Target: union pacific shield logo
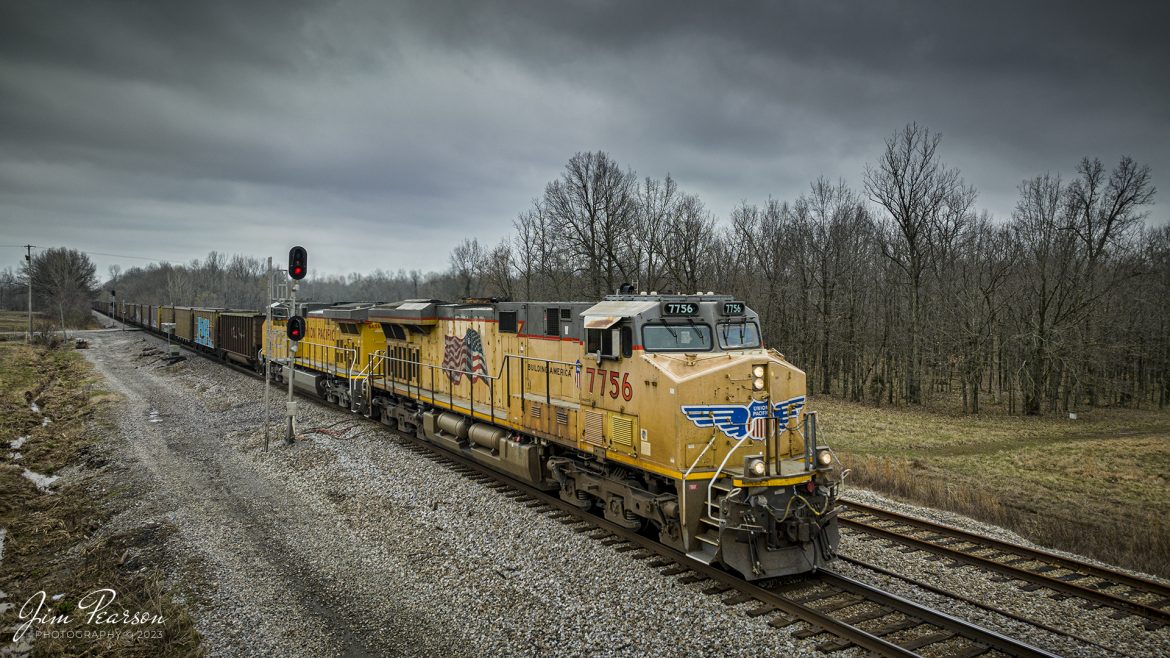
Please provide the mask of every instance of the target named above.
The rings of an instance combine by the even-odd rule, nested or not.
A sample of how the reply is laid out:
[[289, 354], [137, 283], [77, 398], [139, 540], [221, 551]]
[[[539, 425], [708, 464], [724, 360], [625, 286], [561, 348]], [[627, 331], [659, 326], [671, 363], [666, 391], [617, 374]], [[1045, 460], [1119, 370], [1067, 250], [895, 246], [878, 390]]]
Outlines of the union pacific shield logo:
[[753, 440], [765, 440], [767, 430], [767, 421], [769, 417], [775, 418], [779, 426], [786, 426], [789, 418], [796, 416], [805, 404], [806, 396], [798, 396], [785, 401], [774, 403], [770, 411], [768, 403], [761, 401], [754, 401], [748, 405], [685, 405], [681, 407], [682, 413], [699, 428], [716, 427], [730, 438], [738, 440], [748, 436]]

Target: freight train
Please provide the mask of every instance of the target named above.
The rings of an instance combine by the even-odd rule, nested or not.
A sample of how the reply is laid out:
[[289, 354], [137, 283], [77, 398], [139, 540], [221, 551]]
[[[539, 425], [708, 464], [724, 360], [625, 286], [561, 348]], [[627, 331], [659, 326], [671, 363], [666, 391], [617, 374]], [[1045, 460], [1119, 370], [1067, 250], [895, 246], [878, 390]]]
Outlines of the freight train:
[[275, 381], [287, 381], [290, 355], [295, 363], [294, 385], [300, 392], [339, 404], [396, 429], [488, 465], [628, 528], [638, 528], [704, 564], [716, 563], [751, 580], [811, 572], [833, 559], [839, 543], [837, 508], [842, 472], [832, 450], [816, 441], [816, 413], [806, 412], [806, 374], [763, 343], [757, 314], [739, 299], [713, 294], [678, 295], [631, 293], [607, 296], [598, 302], [528, 302], [409, 300], [392, 303], [318, 305], [299, 308], [306, 318], [306, 332], [294, 351], [285, 334], [286, 317], [276, 317], [269, 326], [261, 312], [132, 304], [96, 304], [100, 312], [159, 333], [172, 322], [174, 338], [196, 350], [261, 371], [267, 361]]

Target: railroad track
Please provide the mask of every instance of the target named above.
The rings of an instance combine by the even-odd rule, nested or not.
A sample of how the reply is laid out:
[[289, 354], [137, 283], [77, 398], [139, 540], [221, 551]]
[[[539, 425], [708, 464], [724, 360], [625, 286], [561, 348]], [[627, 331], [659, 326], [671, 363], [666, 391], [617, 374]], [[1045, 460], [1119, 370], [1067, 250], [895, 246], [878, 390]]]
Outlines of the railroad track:
[[1105, 606], [1114, 608], [1116, 618], [1132, 615], [1144, 617], [1148, 630], [1155, 630], [1170, 622], [1170, 586], [1048, 552], [990, 538], [948, 526], [855, 502], [847, 501], [847, 510], [838, 517], [843, 527], [902, 544], [916, 551], [926, 551], [951, 562], [954, 566], [971, 565], [1000, 574], [1004, 580], [1015, 579], [1025, 581], [1021, 589], [1028, 591], [1045, 589], [1085, 600], [1081, 607], [1089, 609]]
[[[646, 560], [664, 576], [677, 578], [681, 583], [708, 583], [703, 594], [721, 597], [725, 605], [755, 604], [746, 613], [751, 617], [769, 616], [768, 625], [781, 629], [802, 622], [807, 626], [792, 635], [802, 639], [830, 636], [816, 647], [822, 652], [836, 652], [856, 646], [874, 655], [902, 658], [927, 654], [933, 657], [1015, 656], [1022, 658], [1056, 658], [1051, 653], [828, 570], [822, 570], [803, 582], [775, 585], [751, 583], [718, 568], [698, 562], [651, 539], [563, 501], [558, 497], [530, 486], [455, 453], [406, 434], [385, 427], [405, 447], [556, 520], [636, 560]], [[263, 381], [262, 375], [184, 346], [186, 350]], [[305, 397], [326, 407], [337, 408], [327, 401]]]
[[691, 560], [683, 554], [642, 535], [565, 502], [553, 495], [494, 471], [474, 461], [408, 435], [394, 432], [400, 445], [437, 462], [571, 528], [637, 560], [645, 560], [665, 576], [677, 578], [682, 584], [705, 583], [704, 594], [720, 597], [728, 606], [754, 604], [746, 613], [751, 617], [769, 616], [768, 624], [781, 629], [803, 621], [807, 627], [792, 634], [801, 640], [830, 634], [817, 648], [825, 652], [840, 651], [855, 646], [879, 656], [903, 657], [919, 655], [969, 657], [988, 655], [1050, 658], [1053, 654], [828, 570], [822, 570], [806, 581], [776, 585], [751, 583], [720, 569]]

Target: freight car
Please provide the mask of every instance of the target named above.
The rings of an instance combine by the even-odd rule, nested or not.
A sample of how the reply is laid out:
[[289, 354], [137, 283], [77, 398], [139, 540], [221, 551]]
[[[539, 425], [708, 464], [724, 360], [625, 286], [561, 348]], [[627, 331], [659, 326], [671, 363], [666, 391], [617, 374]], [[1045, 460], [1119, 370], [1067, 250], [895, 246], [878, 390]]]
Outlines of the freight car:
[[[710, 295], [613, 295], [597, 303], [449, 303], [438, 300], [414, 300], [378, 305], [346, 305], [310, 313], [296, 357], [298, 387], [548, 490], [583, 508], [594, 508], [615, 523], [656, 534], [659, 540], [705, 563], [717, 562], [751, 579], [809, 572], [833, 558], [839, 541], [836, 512], [841, 470], [830, 449], [816, 444], [815, 415], [805, 415], [805, 375], [775, 350], [764, 349], [755, 312], [733, 297]], [[282, 319], [266, 335], [264, 355], [275, 363], [288, 359]]]

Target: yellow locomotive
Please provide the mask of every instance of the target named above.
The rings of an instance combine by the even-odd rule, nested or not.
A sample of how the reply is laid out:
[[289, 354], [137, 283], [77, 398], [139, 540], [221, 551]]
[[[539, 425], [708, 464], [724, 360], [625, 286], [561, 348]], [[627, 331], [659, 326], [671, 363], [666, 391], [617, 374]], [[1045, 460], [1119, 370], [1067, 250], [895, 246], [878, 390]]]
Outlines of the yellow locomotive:
[[[542, 488], [559, 490], [561, 498], [583, 508], [597, 508], [612, 522], [657, 533], [660, 540], [705, 563], [717, 562], [751, 579], [809, 572], [833, 558], [839, 541], [836, 517], [840, 470], [830, 450], [816, 443], [815, 414], [805, 412], [806, 376], [775, 350], [764, 349], [756, 314], [740, 300], [708, 293], [693, 295], [620, 294], [598, 302], [453, 302], [410, 300], [388, 304], [344, 304], [310, 311], [295, 359], [297, 386]], [[289, 347], [280, 319], [264, 332], [263, 357], [277, 364], [287, 360]]]

